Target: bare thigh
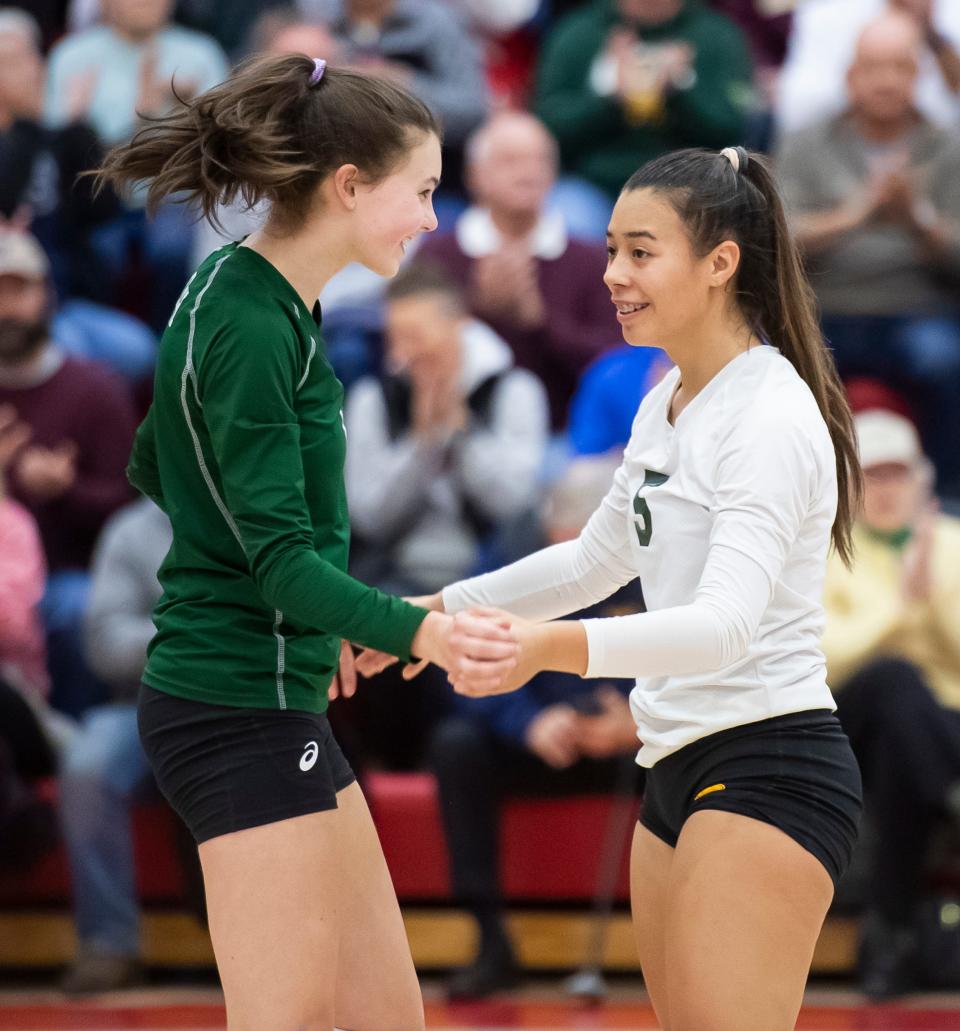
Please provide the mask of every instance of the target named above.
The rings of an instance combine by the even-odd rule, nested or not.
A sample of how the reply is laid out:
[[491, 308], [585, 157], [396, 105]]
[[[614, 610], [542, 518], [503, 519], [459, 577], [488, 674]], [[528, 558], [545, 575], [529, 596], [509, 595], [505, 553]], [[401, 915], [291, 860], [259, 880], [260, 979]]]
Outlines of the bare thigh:
[[665, 931], [670, 873], [674, 849], [638, 823], [634, 833], [631, 855], [631, 903], [634, 931], [645, 984], [659, 1022], [664, 1029], [669, 1028], [669, 1018], [665, 955]]
[[337, 794], [343, 834], [339, 882], [341, 886], [340, 913], [340, 949], [335, 1001], [336, 1026], [347, 1031], [420, 1031], [424, 1025], [422, 999], [399, 906], [368, 807], [359, 786], [355, 783]]
[[338, 809], [289, 819], [215, 838], [200, 846], [213, 944], [226, 1000], [229, 1031], [328, 1031], [335, 1026], [346, 1031], [422, 1031], [424, 1020], [420, 991], [396, 897], [367, 805], [357, 783], [338, 793]]
[[671, 864], [665, 938], [669, 1031], [792, 1031], [799, 1012], [814, 948], [833, 895], [833, 882], [820, 862], [792, 838], [771, 825], [741, 815], [713, 810], [695, 812], [683, 826]]
[[225, 996], [229, 1031], [331, 1031], [333, 1020], [343, 894], [340, 882], [340, 849], [339, 812], [327, 811], [297, 817], [213, 838], [200, 846], [211, 937]]

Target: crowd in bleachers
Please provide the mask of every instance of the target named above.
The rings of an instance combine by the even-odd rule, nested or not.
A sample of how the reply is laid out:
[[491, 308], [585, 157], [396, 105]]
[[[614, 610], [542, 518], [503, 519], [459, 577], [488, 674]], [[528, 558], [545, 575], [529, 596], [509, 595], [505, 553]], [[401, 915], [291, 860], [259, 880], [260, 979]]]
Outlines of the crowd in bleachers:
[[[29, 0], [0, 10], [0, 868], [23, 869], [60, 837], [70, 854], [79, 952], [63, 983], [73, 993], [131, 984], [139, 978], [138, 909], [129, 809], [152, 782], [138, 739], [134, 699], [160, 590], [155, 573], [171, 541], [168, 519], [147, 499], [136, 500], [124, 474], [135, 425], [149, 403], [153, 364], [166, 321], [193, 268], [214, 248], [260, 224], [264, 212], [224, 205], [217, 229], [174, 202], [147, 216], [143, 194], [119, 197], [80, 175], [143, 123], [219, 82], [252, 51], [303, 52], [405, 83], [443, 119], [445, 172], [436, 200], [440, 229], [412, 246], [400, 275], [388, 284], [359, 266], [338, 274], [320, 297], [326, 353], [344, 385], [354, 574], [391, 592], [415, 596], [579, 533], [609, 483], [641, 398], [670, 366], [665, 353], [623, 346], [602, 276], [606, 222], [620, 186], [645, 160], [681, 147], [743, 144], [773, 155], [835, 356], [858, 417], [867, 488], [852, 572], [833, 562], [827, 578], [825, 651], [842, 718], [863, 767], [873, 843], [866, 861], [861, 979], [875, 998], [919, 985], [925, 866], [936, 833], [960, 829], [960, 522], [960, 309], [960, 3], [949, 0], [192, 0]], [[471, 704], [455, 698], [434, 670], [408, 686], [393, 669], [332, 709], [337, 731], [357, 770], [431, 768], [437, 777], [456, 895], [480, 926], [479, 958], [450, 984], [453, 995], [481, 996], [517, 978], [497, 883], [497, 809], [505, 794], [612, 790], [637, 743], [623, 685], [544, 675], [518, 694]], [[39, 778], [59, 777], [57, 812], [34, 790]], [[642, 607], [639, 588], [608, 601], [606, 612]]]

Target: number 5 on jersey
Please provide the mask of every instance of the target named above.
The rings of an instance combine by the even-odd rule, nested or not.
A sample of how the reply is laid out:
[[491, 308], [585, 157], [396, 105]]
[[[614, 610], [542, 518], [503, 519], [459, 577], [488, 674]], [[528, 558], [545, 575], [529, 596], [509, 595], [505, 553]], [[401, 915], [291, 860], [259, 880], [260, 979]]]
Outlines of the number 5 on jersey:
[[635, 522], [635, 528], [640, 546], [645, 548], [649, 545], [652, 535], [652, 516], [647, 501], [637, 493], [633, 505], [636, 517]]
[[645, 547], [649, 546], [651, 540], [653, 529], [652, 515], [648, 503], [641, 493], [645, 487], [662, 485], [669, 479], [668, 475], [647, 469], [645, 473], [645, 478], [634, 499], [633, 504], [635, 515], [635, 528], [640, 546]]

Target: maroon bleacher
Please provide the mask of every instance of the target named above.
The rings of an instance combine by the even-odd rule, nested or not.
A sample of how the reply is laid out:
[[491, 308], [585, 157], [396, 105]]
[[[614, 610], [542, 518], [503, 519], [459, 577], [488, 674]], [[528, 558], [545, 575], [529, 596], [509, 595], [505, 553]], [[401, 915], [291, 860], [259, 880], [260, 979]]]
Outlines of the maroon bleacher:
[[[514, 799], [505, 806], [502, 829], [502, 876], [506, 896], [512, 900], [588, 901], [594, 896], [600, 856], [613, 803], [606, 795], [557, 799]], [[447, 855], [439, 820], [435, 781], [430, 774], [401, 774], [379, 773], [368, 776], [363, 783], [400, 899], [405, 901], [442, 902], [450, 899]], [[137, 805], [134, 815], [136, 859], [141, 897], [146, 904], [168, 904], [183, 899], [183, 879], [175, 845], [171, 813], [160, 800]], [[0, 877], [0, 908], [66, 904], [69, 898], [69, 870], [62, 847], [49, 855], [26, 875]], [[628, 857], [626, 848], [621, 859], [617, 898], [628, 898]], [[55, 798], [55, 784], [48, 781], [43, 791]]]

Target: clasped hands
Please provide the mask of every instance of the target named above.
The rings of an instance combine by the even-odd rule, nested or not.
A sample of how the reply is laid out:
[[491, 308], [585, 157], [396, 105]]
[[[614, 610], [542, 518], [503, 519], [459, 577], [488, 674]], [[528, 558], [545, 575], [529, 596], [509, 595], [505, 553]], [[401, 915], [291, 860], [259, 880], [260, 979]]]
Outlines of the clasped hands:
[[[535, 645], [536, 627], [504, 611], [490, 608], [479, 608], [452, 615], [434, 610], [428, 613], [412, 642], [411, 652], [417, 661], [406, 665], [402, 672], [404, 680], [413, 680], [431, 661], [445, 670], [456, 692], [468, 696], [481, 697], [516, 690], [540, 671]], [[343, 641], [339, 672], [331, 684], [327, 695], [331, 700], [339, 696], [350, 697], [356, 692], [356, 674], [369, 678], [399, 661], [396, 657], [381, 651], [366, 648], [355, 658], [352, 645]]]
[[[430, 661], [444, 669], [455, 691], [474, 698], [515, 691], [540, 671], [536, 646], [536, 626], [504, 611], [492, 608], [476, 608], [452, 615], [434, 611], [429, 613], [413, 641], [411, 652], [419, 661], [407, 665], [401, 674], [405, 680], [414, 679]], [[372, 676], [398, 661], [394, 656], [367, 648], [356, 660], [356, 671], [366, 677]]]
[[[500, 609], [478, 607], [452, 615], [443, 612], [441, 595], [406, 599], [429, 610], [411, 644], [411, 653], [417, 661], [406, 666], [402, 673], [404, 680], [412, 680], [430, 661], [445, 670], [455, 691], [464, 696], [481, 697], [515, 691], [539, 673], [547, 669], [585, 676], [588, 663], [587, 637], [583, 623], [575, 619], [533, 623]], [[393, 655], [368, 648], [355, 658], [352, 645], [344, 641], [339, 675], [330, 686], [329, 697], [354, 694], [357, 673], [370, 678], [398, 661]]]

